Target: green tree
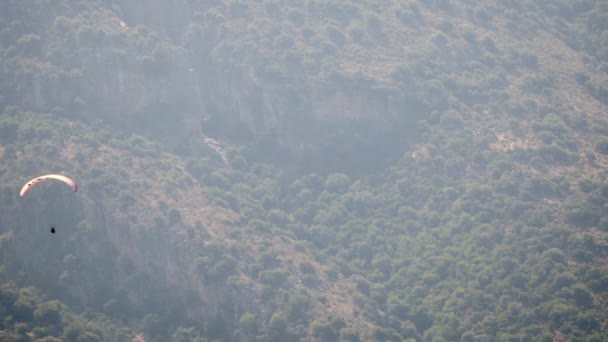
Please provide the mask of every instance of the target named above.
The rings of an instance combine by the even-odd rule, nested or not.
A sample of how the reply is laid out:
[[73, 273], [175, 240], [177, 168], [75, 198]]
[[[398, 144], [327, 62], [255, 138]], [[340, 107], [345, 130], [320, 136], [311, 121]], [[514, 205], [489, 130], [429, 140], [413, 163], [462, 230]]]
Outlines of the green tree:
[[345, 174], [341, 173], [333, 173], [328, 175], [325, 183], [325, 189], [330, 193], [345, 193], [350, 185], [351, 183], [350, 177]]
[[239, 322], [239, 331], [250, 340], [255, 340], [255, 336], [257, 335], [257, 321], [256, 317], [253, 313], [247, 312], [240, 317]]
[[267, 334], [268, 334], [269, 341], [275, 342], [288, 341], [289, 339], [289, 334], [287, 328], [287, 321], [283, 315], [279, 313], [274, 313], [271, 318], [268, 324]]
[[310, 324], [310, 328], [313, 337], [317, 338], [321, 341], [336, 341], [339, 336], [339, 332], [334, 329], [328, 322], [321, 322], [315, 320]]
[[165, 332], [160, 319], [157, 315], [153, 314], [149, 314], [144, 317], [142, 324], [143, 331], [146, 336], [151, 339], [156, 339], [160, 337]]
[[35, 320], [41, 324], [48, 325], [54, 325], [59, 326], [62, 321], [62, 313], [67, 309], [63, 304], [56, 300], [46, 302], [39, 305], [35, 310], [33, 314]]
[[196, 332], [194, 328], [190, 328], [178, 327], [175, 331], [171, 336], [171, 342], [205, 342], [205, 340]]

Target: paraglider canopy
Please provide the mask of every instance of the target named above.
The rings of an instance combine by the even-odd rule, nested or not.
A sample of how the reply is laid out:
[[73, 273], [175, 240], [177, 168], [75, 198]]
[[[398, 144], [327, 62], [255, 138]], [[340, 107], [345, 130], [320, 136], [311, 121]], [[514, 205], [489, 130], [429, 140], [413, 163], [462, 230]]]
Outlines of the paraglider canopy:
[[47, 175], [41, 176], [33, 179], [26, 183], [21, 189], [20, 193], [20, 197], [22, 197], [28, 192], [36, 185], [47, 180], [52, 179], [58, 180], [63, 182], [72, 187], [73, 191], [77, 192], [78, 188], [77, 183], [72, 179], [66, 176], [61, 175], [57, 174], [49, 174]]

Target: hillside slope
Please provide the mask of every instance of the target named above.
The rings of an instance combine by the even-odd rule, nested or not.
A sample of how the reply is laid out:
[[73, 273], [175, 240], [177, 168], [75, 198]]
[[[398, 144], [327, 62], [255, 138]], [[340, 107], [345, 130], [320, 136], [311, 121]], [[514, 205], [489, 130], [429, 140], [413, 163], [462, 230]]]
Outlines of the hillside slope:
[[[10, 338], [69, 338], [157, 340], [296, 341], [375, 340], [379, 341], [600, 340], [608, 333], [608, 221], [606, 217], [608, 148], [606, 42], [608, 10], [599, 2], [488, 1], [481, 5], [465, 1], [184, 1], [87, 0], [54, 3], [7, 2], [0, 13], [0, 108], [0, 222], [3, 287], [1, 308], [7, 315], [0, 328]], [[62, 172], [77, 178], [82, 190], [75, 194], [57, 184], [46, 184], [18, 200], [18, 188], [28, 179], [47, 172]], [[55, 237], [45, 232], [49, 224], [59, 227]]]

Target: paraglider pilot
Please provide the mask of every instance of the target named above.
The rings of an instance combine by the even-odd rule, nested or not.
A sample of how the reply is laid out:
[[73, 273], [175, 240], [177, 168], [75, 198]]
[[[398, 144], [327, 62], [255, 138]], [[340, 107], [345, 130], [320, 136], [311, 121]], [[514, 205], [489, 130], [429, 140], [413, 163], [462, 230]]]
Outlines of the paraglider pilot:
[[53, 235], [56, 231], [55, 228], [52, 224], [50, 227], [50, 231]]

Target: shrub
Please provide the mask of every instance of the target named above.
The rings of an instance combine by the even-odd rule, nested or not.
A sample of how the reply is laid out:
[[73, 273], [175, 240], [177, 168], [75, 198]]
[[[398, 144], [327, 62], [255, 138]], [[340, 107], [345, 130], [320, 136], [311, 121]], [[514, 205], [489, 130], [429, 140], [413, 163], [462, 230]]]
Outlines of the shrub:
[[573, 287], [572, 292], [572, 296], [575, 302], [578, 307], [588, 308], [593, 305], [593, 298], [590, 292], [584, 285], [578, 284]]
[[580, 85], [584, 85], [590, 80], [590, 76], [588, 73], [583, 71], [580, 71], [575, 73], [575, 79]]
[[256, 317], [253, 313], [247, 312], [240, 317], [239, 322], [239, 332], [240, 332], [248, 336], [255, 336], [257, 331], [257, 326]]
[[271, 287], [276, 288], [282, 285], [287, 279], [287, 272], [280, 270], [264, 270], [259, 273], [259, 278], [262, 283]]
[[336, 341], [339, 335], [338, 331], [332, 328], [330, 324], [326, 322], [314, 321], [310, 324], [310, 329], [312, 333], [313, 337], [320, 339], [322, 341]]
[[597, 151], [602, 154], [607, 155], [608, 155], [608, 139], [604, 138], [604, 139], [596, 143], [596, 151]]
[[597, 225], [600, 222], [601, 214], [598, 209], [591, 207], [587, 206], [583, 206], [578, 208], [572, 209], [566, 212], [565, 215], [568, 223], [580, 227], [589, 227]]

